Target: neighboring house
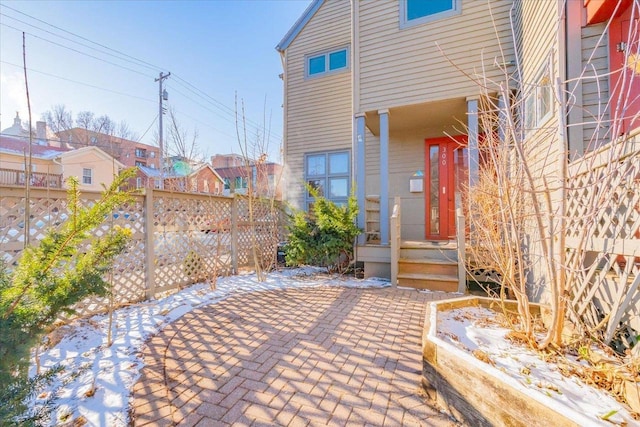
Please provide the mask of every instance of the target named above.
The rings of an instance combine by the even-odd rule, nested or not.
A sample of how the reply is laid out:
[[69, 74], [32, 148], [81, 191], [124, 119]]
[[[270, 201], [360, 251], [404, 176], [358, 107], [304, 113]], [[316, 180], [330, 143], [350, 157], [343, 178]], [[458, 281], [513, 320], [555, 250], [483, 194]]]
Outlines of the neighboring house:
[[55, 160], [61, 164], [64, 178], [74, 176], [78, 179], [81, 189], [96, 191], [102, 191], [112, 183], [116, 175], [126, 166], [98, 147], [84, 147], [77, 149], [67, 151], [59, 155]]
[[[27, 170], [29, 147], [28, 138], [3, 135], [0, 135], [0, 184], [5, 185], [17, 185], [21, 186], [25, 185], [25, 170]], [[53, 161], [69, 149], [64, 148], [34, 144], [31, 145], [31, 169], [32, 173], [31, 184], [36, 187], [62, 188], [63, 184], [63, 167], [58, 163]]]
[[173, 191], [178, 191], [196, 193], [202, 193], [216, 195], [223, 195], [224, 182], [221, 176], [208, 164], [204, 164], [184, 176], [174, 174], [165, 179], [165, 189]]
[[247, 194], [250, 183], [256, 195], [281, 200], [283, 193], [282, 177], [283, 171], [282, 165], [273, 162], [249, 160], [248, 163], [242, 155], [232, 154], [223, 155], [217, 154], [211, 158], [212, 165], [224, 181], [224, 194]]
[[162, 177], [160, 170], [144, 167], [139, 167], [138, 173], [134, 180], [130, 185], [136, 188], [149, 188], [158, 189], [162, 188], [161, 183], [164, 178], [164, 190], [173, 191], [210, 194], [213, 195], [223, 195], [224, 181], [209, 164], [204, 164], [185, 175], [172, 172], [166, 172]]
[[[364, 1], [314, 0], [277, 46], [284, 65], [284, 165], [287, 177], [285, 198], [294, 206], [309, 209], [314, 199], [305, 189], [305, 183], [333, 202], [344, 203], [354, 190], [360, 208], [358, 224], [364, 231], [356, 245], [356, 260], [364, 263], [365, 275], [395, 277], [401, 285], [448, 290], [460, 289], [458, 283], [443, 273], [431, 280], [411, 261], [414, 273], [402, 274], [402, 260], [392, 262], [390, 219], [395, 198], [401, 198], [400, 236], [403, 253], [422, 248], [451, 247], [450, 258], [457, 258], [455, 209], [461, 205], [463, 187], [472, 189], [482, 163], [478, 153], [478, 141], [487, 130], [480, 129], [479, 116], [485, 113], [477, 82], [471, 79], [481, 74], [489, 81], [503, 81], [505, 72], [514, 74], [517, 63], [522, 74], [508, 91], [492, 94], [504, 106], [513, 97], [524, 100], [521, 114], [532, 155], [555, 160], [536, 164], [536, 175], [557, 179], [563, 149], [574, 159], [595, 148], [594, 130], [599, 132], [598, 144], [622, 133], [631, 135], [639, 124], [638, 32], [631, 23], [638, 22], [637, 9], [630, 0], [540, 1], [536, 0], [479, 2], [472, 0], [425, 1], [419, 0]], [[544, 126], [551, 129], [561, 116], [566, 116], [567, 127], [555, 126], [567, 133], [568, 147], [561, 147], [536, 131]], [[555, 111], [555, 77], [568, 82], [567, 115]], [[608, 104], [614, 92], [629, 94], [629, 102], [621, 111]], [[618, 78], [620, 68], [631, 67], [635, 80]], [[609, 127], [615, 117], [621, 117], [622, 126]], [[596, 121], [594, 117], [609, 111], [604, 120]], [[610, 28], [606, 21], [614, 15]]]
[[245, 165], [245, 159], [243, 155], [237, 154], [217, 154], [211, 157], [211, 164], [214, 169], [221, 168], [240, 167]]
[[57, 134], [61, 141], [74, 148], [79, 148], [91, 146], [98, 147], [115, 158], [120, 162], [127, 167], [142, 166], [153, 168], [160, 168], [160, 153], [159, 148], [146, 144], [111, 135], [76, 127], [68, 130], [58, 132]]
[[[80, 190], [103, 191], [102, 185], [110, 185], [116, 174], [125, 166], [97, 147], [86, 147], [75, 150], [52, 146], [35, 144], [31, 144], [32, 170], [31, 185], [35, 187], [64, 188], [67, 177], [73, 176], [77, 177], [80, 185]], [[29, 140], [24, 138], [0, 136], [0, 183], [8, 185], [25, 185], [25, 168], [29, 151]]]

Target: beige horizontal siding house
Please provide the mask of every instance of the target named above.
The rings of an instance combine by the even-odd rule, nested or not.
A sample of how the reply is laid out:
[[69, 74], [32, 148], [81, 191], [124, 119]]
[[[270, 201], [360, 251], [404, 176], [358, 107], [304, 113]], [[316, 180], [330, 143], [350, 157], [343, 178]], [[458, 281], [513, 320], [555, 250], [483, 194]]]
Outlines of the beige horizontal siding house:
[[[305, 190], [305, 182], [334, 202], [343, 202], [354, 188], [360, 208], [358, 224], [364, 231], [355, 245], [357, 261], [364, 263], [365, 276], [391, 276], [393, 284], [440, 290], [465, 290], [464, 273], [456, 261], [466, 231], [456, 209], [464, 206], [465, 191], [473, 191], [482, 163], [477, 147], [487, 133], [501, 133], [500, 127], [482, 128], [482, 115], [493, 114], [499, 117], [510, 105], [518, 105], [517, 115], [536, 182], [559, 183], [551, 193], [551, 210], [559, 209], [568, 192], [560, 190], [578, 159], [606, 149], [608, 143], [621, 137], [632, 142], [639, 126], [640, 72], [638, 50], [638, 0], [579, 0], [559, 1], [392, 0], [378, 1], [314, 0], [278, 45], [284, 68], [284, 160], [288, 179], [286, 199], [299, 208], [308, 208], [314, 199]], [[623, 280], [638, 288], [640, 221], [640, 208], [632, 198], [624, 216], [626, 249], [618, 254], [638, 267], [630, 267]], [[531, 255], [541, 254], [541, 245], [549, 244], [555, 257], [563, 250], [545, 241], [530, 246]], [[544, 273], [532, 270], [530, 281], [544, 285]], [[633, 167], [637, 167], [637, 144], [629, 147]], [[544, 300], [544, 288], [534, 296]], [[623, 104], [613, 102], [624, 93]], [[486, 110], [487, 105], [498, 106], [494, 111]], [[578, 209], [566, 215], [580, 215]], [[637, 305], [637, 298], [627, 303]]]

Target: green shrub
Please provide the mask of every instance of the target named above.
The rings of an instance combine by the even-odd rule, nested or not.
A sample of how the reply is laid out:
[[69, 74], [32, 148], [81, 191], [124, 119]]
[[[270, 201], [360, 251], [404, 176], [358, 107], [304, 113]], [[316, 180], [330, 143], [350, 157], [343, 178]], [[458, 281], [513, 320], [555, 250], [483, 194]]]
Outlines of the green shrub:
[[287, 265], [314, 265], [328, 267], [331, 272], [342, 272], [348, 267], [353, 259], [353, 248], [355, 239], [361, 232], [355, 222], [358, 212], [357, 202], [353, 194], [349, 198], [346, 206], [339, 206], [323, 197], [318, 196], [312, 189], [308, 189], [316, 198], [311, 212], [299, 211], [293, 214], [291, 223], [288, 227], [289, 234], [286, 249], [286, 259]]
[[112, 185], [103, 192], [101, 199], [88, 208], [81, 205], [77, 178], [68, 179], [68, 196], [69, 218], [57, 229], [50, 229], [38, 245], [25, 248], [15, 268], [10, 272], [0, 265], [0, 389], [3, 409], [0, 413], [0, 425], [38, 425], [47, 417], [41, 412], [21, 414], [25, 413], [24, 398], [31, 396], [54, 378], [52, 372], [27, 379], [30, 350], [40, 339], [48, 327], [63, 313], [73, 314], [72, 305], [91, 295], [107, 295], [110, 285], [103, 279], [116, 256], [123, 251], [131, 235], [131, 231], [117, 226], [112, 228], [99, 238], [91, 238], [91, 232], [103, 223], [117, 207], [132, 200], [131, 193], [120, 191], [119, 187], [135, 174], [135, 169], [130, 169], [117, 176]]

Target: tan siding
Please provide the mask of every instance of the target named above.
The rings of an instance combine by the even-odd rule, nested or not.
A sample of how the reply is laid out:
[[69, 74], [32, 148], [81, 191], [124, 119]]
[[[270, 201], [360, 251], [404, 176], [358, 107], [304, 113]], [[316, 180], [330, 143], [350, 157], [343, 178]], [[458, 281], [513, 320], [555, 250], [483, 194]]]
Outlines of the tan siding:
[[[438, 45], [456, 66], [468, 73], [480, 72], [484, 63], [488, 75], [495, 77], [499, 70], [493, 66], [496, 57], [500, 57], [499, 46], [486, 2], [464, 0], [462, 6], [462, 14], [400, 30], [399, 17], [399, 1], [372, 1], [360, 3], [360, 51], [361, 63], [360, 76], [361, 87], [360, 92], [361, 110], [366, 111], [477, 94], [477, 85], [451, 64], [439, 49]], [[512, 60], [508, 14], [511, 1], [491, 2], [497, 30], [505, 47], [506, 58], [497, 62]]]
[[350, 70], [336, 74], [305, 79], [305, 55], [312, 54], [346, 46], [350, 47], [351, 31], [350, 2], [342, 0], [327, 0], [287, 49], [285, 72], [287, 115], [286, 135], [287, 141], [285, 160], [287, 169], [287, 197], [290, 202], [301, 207], [303, 203], [304, 154], [311, 152], [350, 149], [352, 144], [351, 77]]
[[557, 15], [558, 11], [558, 3], [555, 1], [549, 1], [527, 0], [528, 1], [516, 2], [519, 6], [516, 13], [520, 14], [520, 20], [526, 23], [524, 32], [519, 31], [517, 36], [518, 44], [518, 54], [522, 69], [523, 78], [525, 82], [529, 81], [534, 78], [539, 71], [544, 62], [553, 56], [553, 52], [557, 52], [558, 19]]
[[[600, 145], [604, 143], [603, 139], [609, 128], [608, 124], [609, 116], [606, 106], [606, 102], [609, 98], [609, 80], [607, 75], [609, 68], [608, 47], [608, 34], [602, 36], [606, 29], [606, 23], [595, 25], [582, 28], [582, 65], [585, 78], [582, 79], [583, 133], [584, 146], [593, 149], [597, 140], [601, 141]], [[598, 118], [603, 126], [597, 127]], [[594, 137], [594, 143], [590, 142]], [[601, 77], [594, 78], [597, 75]]]

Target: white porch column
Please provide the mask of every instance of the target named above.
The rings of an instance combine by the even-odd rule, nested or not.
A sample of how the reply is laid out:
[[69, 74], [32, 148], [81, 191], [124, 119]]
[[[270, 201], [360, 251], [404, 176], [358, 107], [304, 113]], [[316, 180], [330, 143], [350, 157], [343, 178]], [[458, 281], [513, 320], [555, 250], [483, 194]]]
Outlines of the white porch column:
[[366, 242], [366, 236], [364, 233], [366, 230], [366, 210], [365, 159], [365, 115], [361, 113], [355, 115], [355, 139], [354, 143], [355, 151], [355, 161], [354, 170], [356, 190], [356, 197], [359, 208], [357, 220], [357, 224], [363, 231], [358, 237], [358, 244], [363, 246]]
[[479, 128], [478, 123], [478, 97], [467, 97], [468, 138], [468, 149], [469, 167], [468, 171], [469, 185], [470, 188], [476, 184], [478, 180], [479, 162], [478, 139]]
[[379, 110], [380, 134], [380, 245], [389, 245], [389, 190], [388, 186], [389, 178], [389, 110]]

